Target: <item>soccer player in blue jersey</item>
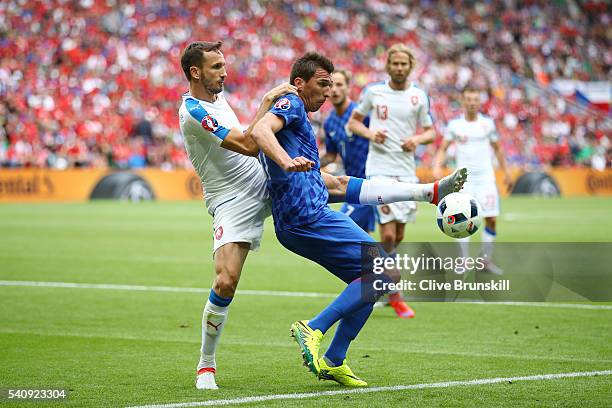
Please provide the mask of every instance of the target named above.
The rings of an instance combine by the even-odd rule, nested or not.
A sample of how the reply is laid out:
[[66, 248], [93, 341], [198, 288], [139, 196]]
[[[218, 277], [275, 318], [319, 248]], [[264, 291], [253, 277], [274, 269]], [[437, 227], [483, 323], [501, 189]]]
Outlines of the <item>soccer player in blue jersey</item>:
[[[363, 244], [372, 246], [375, 241], [346, 215], [332, 210], [328, 206], [328, 192], [321, 174], [316, 138], [307, 114], [319, 109], [331, 93], [333, 65], [328, 59], [317, 53], [308, 53], [294, 62], [289, 82], [296, 87], [299, 96], [291, 94], [280, 98], [255, 126], [251, 136], [265, 155], [262, 160], [272, 201], [272, 210], [277, 238], [282, 245], [293, 252], [320, 264], [347, 284], [342, 293], [318, 315], [310, 320], [301, 320], [292, 324], [291, 331], [301, 348], [305, 362], [311, 371], [320, 379], [333, 380], [347, 386], [367, 386], [366, 382], [356, 376], [348, 366], [345, 359], [349, 345], [356, 338], [372, 311], [373, 303], [362, 299], [360, 280], [362, 264], [361, 250]], [[466, 178], [466, 169], [461, 169], [449, 177], [431, 184], [412, 185], [414, 200], [436, 202], [447, 194], [459, 190]], [[347, 201], [364, 202], [369, 199], [371, 182], [351, 177], [346, 188]], [[284, 170], [285, 164], [298, 155], [314, 163], [312, 170], [307, 172], [291, 173]], [[333, 339], [324, 356], [319, 357], [319, 348], [324, 335], [335, 322], [339, 323]], [[401, 183], [395, 182], [384, 189], [389, 190]], [[382, 195], [378, 193], [379, 202], [383, 202]]]
[[[346, 132], [346, 126], [354, 108], [358, 105], [349, 98], [350, 73], [345, 70], [336, 70], [332, 75], [331, 101], [334, 109], [325, 121], [324, 126], [326, 152], [320, 159], [322, 168], [335, 161], [339, 153], [343, 163], [346, 175], [365, 179], [365, 167], [369, 146], [369, 140], [360, 136]], [[376, 208], [369, 205], [364, 205], [344, 203], [340, 211], [348, 216], [366, 232], [374, 231], [376, 219], [375, 214]], [[367, 126], [368, 118], [363, 122]]]

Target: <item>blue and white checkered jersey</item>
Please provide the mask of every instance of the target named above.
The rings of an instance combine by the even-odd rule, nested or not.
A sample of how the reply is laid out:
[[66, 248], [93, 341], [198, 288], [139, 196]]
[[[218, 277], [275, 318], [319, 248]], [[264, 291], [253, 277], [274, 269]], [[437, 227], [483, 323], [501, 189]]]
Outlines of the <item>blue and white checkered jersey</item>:
[[[358, 105], [354, 102], [350, 102], [349, 106], [344, 113], [339, 117], [334, 109], [325, 121], [324, 124], [326, 151], [332, 153], [340, 154], [345, 168], [346, 175], [361, 178], [365, 178], [365, 167], [367, 159], [369, 146], [369, 140], [351, 133], [347, 134], [346, 127], [348, 121], [354, 109]], [[367, 127], [369, 123], [369, 117], [365, 118], [364, 123]]]
[[309, 172], [286, 172], [268, 157], [264, 156], [262, 162], [268, 177], [268, 187], [272, 202], [272, 211], [276, 230], [281, 231], [311, 223], [328, 213], [328, 193], [321, 175], [319, 157], [315, 133], [309, 121], [306, 109], [301, 99], [297, 95], [289, 94], [278, 99], [270, 111], [284, 121], [284, 126], [276, 135], [279, 142], [291, 158], [302, 156], [314, 162], [315, 166]]

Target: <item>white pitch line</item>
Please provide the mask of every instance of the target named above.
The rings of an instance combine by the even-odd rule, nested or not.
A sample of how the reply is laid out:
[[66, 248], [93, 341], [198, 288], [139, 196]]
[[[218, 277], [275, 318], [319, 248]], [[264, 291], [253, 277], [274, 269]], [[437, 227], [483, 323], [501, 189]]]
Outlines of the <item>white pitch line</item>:
[[[206, 288], [180, 287], [113, 284], [96, 284], [64, 282], [24, 281], [0, 280], [0, 286], [11, 287], [41, 287], [114, 290], [135, 291], [170, 292], [199, 293], [209, 293], [210, 289]], [[593, 310], [612, 310], [612, 305], [603, 305], [579, 303], [509, 302], [477, 302], [461, 301], [454, 304], [487, 305], [518, 306], [533, 307], [556, 308], [584, 309]], [[338, 294], [328, 293], [261, 290], [238, 290], [237, 295], [292, 297], [329, 298], [335, 298]]]
[[[65, 288], [90, 289], [116, 290], [131, 291], [173, 292], [196, 293], [209, 293], [211, 289], [207, 288], [180, 287], [158, 286], [131, 285], [117, 284], [94, 284], [82, 283], [60, 282], [20, 281], [0, 280], [0, 286], [42, 287]], [[309, 292], [276, 291], [264, 290], [238, 290], [236, 294], [243, 295], [268, 296], [291, 297], [333, 298], [338, 294]]]
[[445, 388], [461, 386], [472, 386], [493, 384], [518, 381], [532, 381], [551, 380], [569, 378], [601, 376], [612, 375], [612, 370], [602, 370], [604, 371], [576, 372], [500, 378], [494, 378], [459, 381], [451, 381], [445, 382], [379, 387], [337, 390], [306, 393], [282, 394], [255, 396], [232, 399], [200, 401], [201, 402], [191, 402], [133, 406], [127, 408], [183, 408], [188, 407], [233, 405], [276, 400], [284, 400], [303, 399], [324, 396], [331, 396], [351, 394], [360, 394], [436, 388]]
[[549, 308], [568, 308], [579, 309], [602, 310], [612, 310], [612, 305], [602, 305], [579, 303], [557, 303], [551, 302], [547, 303], [541, 302], [528, 302], [510, 301], [508, 302], [455, 302], [460, 304], [465, 303], [465, 304], [488, 305], [516, 306], [538, 307]]

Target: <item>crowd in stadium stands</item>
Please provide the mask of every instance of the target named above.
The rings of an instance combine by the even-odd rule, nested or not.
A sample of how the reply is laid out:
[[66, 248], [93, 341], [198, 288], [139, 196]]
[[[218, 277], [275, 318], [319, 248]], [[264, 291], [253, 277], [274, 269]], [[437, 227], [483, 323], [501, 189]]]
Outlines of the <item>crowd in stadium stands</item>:
[[[436, 2], [424, 0], [407, 6], [403, 1], [265, 1], [183, 2], [176, 0], [131, 2], [83, 0], [73, 2], [9, 0], [0, 4], [0, 165], [11, 167], [100, 167], [135, 168], [151, 165], [168, 169], [189, 167], [177, 121], [177, 109], [187, 84], [179, 64], [180, 52], [189, 41], [223, 39], [229, 75], [226, 85], [227, 97], [243, 123], [249, 122], [265, 90], [287, 79], [292, 61], [306, 51], [316, 50], [332, 57], [335, 65], [353, 71], [354, 98], [358, 97], [360, 88], [369, 82], [384, 79], [385, 47], [401, 41], [415, 49], [419, 63], [413, 76], [429, 92], [438, 131], [444, 132], [444, 123], [459, 112], [458, 91], [469, 82], [481, 86], [485, 100], [484, 111], [496, 120], [510, 164], [527, 166], [556, 165], [581, 165], [602, 168], [612, 166], [611, 124], [607, 114], [577, 109], [568, 101], [543, 90], [555, 78], [610, 81], [612, 64], [610, 11], [605, 1], [538, 1]], [[430, 165], [436, 144], [418, 150], [419, 162]], [[330, 108], [328, 103], [322, 112], [312, 117], [319, 122]]]

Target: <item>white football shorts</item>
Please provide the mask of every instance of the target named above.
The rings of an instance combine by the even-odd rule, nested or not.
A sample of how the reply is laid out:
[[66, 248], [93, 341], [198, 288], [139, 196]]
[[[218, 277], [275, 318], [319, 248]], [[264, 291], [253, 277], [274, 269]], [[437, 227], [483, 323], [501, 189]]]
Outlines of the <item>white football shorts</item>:
[[243, 242], [250, 243], [250, 249], [254, 251], [259, 248], [263, 234], [264, 222], [267, 217], [271, 215], [271, 207], [270, 200], [266, 198], [251, 196], [239, 195], [231, 199], [231, 198], [221, 203], [215, 207], [213, 215], [213, 237], [214, 241], [213, 254], [219, 248], [227, 243]]
[[482, 211], [481, 216], [484, 218], [499, 216], [500, 211], [499, 204], [499, 194], [494, 180], [479, 180], [477, 179], [470, 181], [469, 176], [461, 192], [470, 194], [474, 196], [480, 204]]

